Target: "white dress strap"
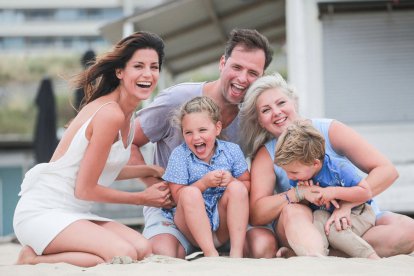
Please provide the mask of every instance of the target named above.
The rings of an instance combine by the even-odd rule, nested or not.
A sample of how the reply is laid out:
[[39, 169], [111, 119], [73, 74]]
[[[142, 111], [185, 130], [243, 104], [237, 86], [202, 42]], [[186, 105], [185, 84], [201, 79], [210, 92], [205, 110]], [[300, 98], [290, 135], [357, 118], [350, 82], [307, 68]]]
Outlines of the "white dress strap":
[[109, 101], [111, 102], [107, 102], [101, 105], [92, 115], [89, 119], [90, 121], [100, 109], [105, 106], [112, 103], [117, 103], [114, 101]]

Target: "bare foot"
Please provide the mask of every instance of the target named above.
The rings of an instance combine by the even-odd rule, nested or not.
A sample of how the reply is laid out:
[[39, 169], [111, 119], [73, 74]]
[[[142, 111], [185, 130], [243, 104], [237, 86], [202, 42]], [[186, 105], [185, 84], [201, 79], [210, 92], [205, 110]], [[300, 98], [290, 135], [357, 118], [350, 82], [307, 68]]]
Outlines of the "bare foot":
[[286, 247], [280, 247], [276, 254], [277, 259], [278, 258], [287, 258], [291, 257], [296, 256], [295, 252], [291, 249]]
[[204, 252], [203, 250], [203, 252], [205, 257], [219, 257], [219, 254], [217, 250], [215, 249], [213, 250]]
[[243, 258], [243, 253], [241, 252], [242, 253], [232, 252], [230, 251], [229, 257], [232, 258]]
[[34, 260], [37, 256], [33, 249], [29, 246], [24, 246], [21, 250], [18, 257], [16, 264], [16, 265], [33, 264], [33, 263]]
[[369, 256], [368, 255], [368, 259], [381, 259], [375, 252], [373, 253]]

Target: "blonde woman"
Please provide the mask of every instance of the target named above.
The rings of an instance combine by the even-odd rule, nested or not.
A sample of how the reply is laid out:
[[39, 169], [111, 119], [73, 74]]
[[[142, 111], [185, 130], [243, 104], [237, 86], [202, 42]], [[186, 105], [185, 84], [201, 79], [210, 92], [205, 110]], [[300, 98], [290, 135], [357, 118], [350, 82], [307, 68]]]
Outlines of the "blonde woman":
[[[275, 145], [282, 132], [296, 120], [302, 119], [298, 113], [297, 98], [296, 94], [279, 74], [261, 77], [253, 83], [246, 94], [240, 113], [241, 119], [242, 147], [247, 155], [253, 158], [251, 170], [250, 221], [254, 225], [264, 225], [277, 222], [272, 229], [263, 230], [261, 239], [267, 238], [275, 232], [279, 246], [290, 248], [299, 248], [308, 255], [314, 255], [323, 254], [322, 237], [312, 222], [313, 218], [311, 208], [301, 204], [290, 204], [282, 193], [286, 192], [289, 197], [294, 197], [294, 191], [290, 187], [286, 173], [279, 167], [274, 164]], [[391, 162], [353, 129], [338, 121], [330, 119], [311, 119], [311, 123], [322, 135], [326, 142], [326, 152], [336, 158], [348, 160], [355, 166], [366, 174], [365, 179], [371, 190], [374, 197], [389, 187], [398, 178], [398, 172]], [[370, 229], [362, 236], [374, 249], [380, 257], [411, 253], [414, 249], [414, 220], [406, 216], [389, 212], [382, 212], [372, 204], [376, 213], [376, 219], [375, 226]], [[347, 228], [350, 223], [350, 215], [352, 207], [357, 206], [352, 203], [340, 202], [340, 208], [336, 208], [326, 225], [334, 224], [338, 230]], [[263, 247], [276, 246], [267, 242]], [[277, 194], [273, 194], [276, 187]]]

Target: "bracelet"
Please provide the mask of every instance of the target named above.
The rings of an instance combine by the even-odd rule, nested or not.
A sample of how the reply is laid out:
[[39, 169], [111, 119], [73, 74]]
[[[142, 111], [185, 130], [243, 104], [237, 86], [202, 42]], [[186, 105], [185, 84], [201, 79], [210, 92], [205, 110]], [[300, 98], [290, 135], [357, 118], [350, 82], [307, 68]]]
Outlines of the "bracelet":
[[290, 201], [289, 195], [288, 197], [287, 193], [288, 192], [284, 193], [285, 197], [288, 202], [288, 204], [289, 204], [293, 203]]
[[295, 194], [297, 198], [298, 202], [302, 201], [304, 198], [302, 194], [300, 192], [298, 186], [297, 186], [293, 189], [295, 189]]

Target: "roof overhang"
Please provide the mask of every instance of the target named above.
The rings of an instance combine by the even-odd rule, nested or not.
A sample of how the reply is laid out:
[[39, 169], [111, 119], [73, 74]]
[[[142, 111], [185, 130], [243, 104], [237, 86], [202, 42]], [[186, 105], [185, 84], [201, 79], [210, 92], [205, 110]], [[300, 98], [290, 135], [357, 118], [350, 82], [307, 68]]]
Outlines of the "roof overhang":
[[123, 36], [124, 25], [132, 24], [134, 31], [143, 30], [156, 33], [164, 39], [166, 52], [165, 65], [173, 76], [207, 64], [217, 61], [223, 53], [228, 33], [234, 28], [249, 28], [257, 30], [266, 36], [273, 45], [285, 43], [285, 0], [175, 0], [132, 15], [106, 25], [101, 28], [101, 32], [104, 37], [113, 43], [119, 41]]

